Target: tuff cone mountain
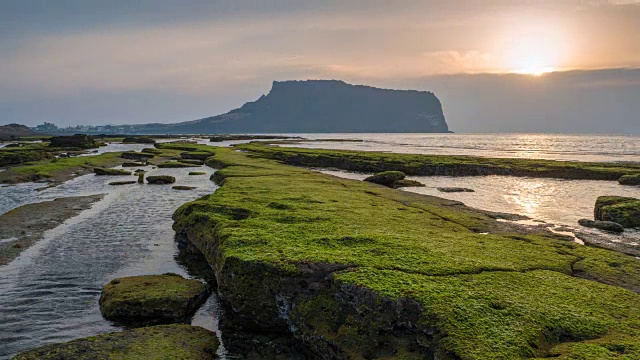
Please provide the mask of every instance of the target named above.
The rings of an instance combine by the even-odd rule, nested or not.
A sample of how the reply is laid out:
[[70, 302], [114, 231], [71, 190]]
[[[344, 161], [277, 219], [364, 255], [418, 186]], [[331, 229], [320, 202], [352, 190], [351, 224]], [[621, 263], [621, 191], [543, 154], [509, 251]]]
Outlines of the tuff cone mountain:
[[274, 82], [271, 91], [254, 102], [245, 103], [242, 107], [221, 115], [175, 124], [150, 124], [138, 126], [135, 131], [150, 133], [299, 133], [328, 132], [448, 132], [440, 101], [432, 92], [411, 90], [391, 90], [359, 85], [352, 85], [336, 80], [309, 80], [307, 81], [294, 81]]

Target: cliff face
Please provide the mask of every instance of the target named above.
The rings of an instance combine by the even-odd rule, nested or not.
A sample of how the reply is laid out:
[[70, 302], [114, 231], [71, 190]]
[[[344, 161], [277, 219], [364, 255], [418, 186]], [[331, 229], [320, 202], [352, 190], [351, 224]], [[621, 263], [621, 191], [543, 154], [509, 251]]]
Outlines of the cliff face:
[[448, 128], [443, 115], [441, 104], [437, 97], [431, 92], [411, 90], [407, 91], [382, 89], [366, 86], [354, 86], [341, 81], [331, 80], [311, 80], [307, 81], [296, 81], [274, 82], [270, 93], [225, 114], [193, 121], [171, 125], [165, 130], [174, 133], [294, 133], [317, 132], [447, 132]]

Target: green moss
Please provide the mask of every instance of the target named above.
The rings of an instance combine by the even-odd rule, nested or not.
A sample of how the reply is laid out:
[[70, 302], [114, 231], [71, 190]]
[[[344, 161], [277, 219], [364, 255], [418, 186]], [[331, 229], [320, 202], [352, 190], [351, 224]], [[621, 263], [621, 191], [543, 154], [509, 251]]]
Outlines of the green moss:
[[624, 175], [619, 178], [619, 183], [623, 185], [640, 185], [640, 174], [636, 174], [634, 175]]
[[237, 148], [249, 151], [260, 156], [278, 160], [294, 165], [310, 167], [330, 167], [359, 172], [401, 171], [409, 175], [419, 175], [428, 176], [435, 175], [458, 176], [491, 175], [502, 175], [574, 179], [617, 180], [623, 175], [627, 174], [634, 175], [640, 174], [640, 165], [608, 163], [595, 163], [545, 160], [534, 159], [491, 158], [468, 156], [403, 154], [390, 153], [292, 148], [282, 148], [256, 143], [236, 145]]
[[207, 298], [209, 291], [207, 285], [197, 280], [189, 280], [174, 274], [137, 276], [114, 279], [103, 288], [99, 303], [101, 312], [105, 318], [126, 323], [162, 323], [186, 321]]
[[617, 223], [627, 228], [634, 227], [640, 227], [640, 199], [627, 197], [611, 196], [600, 196], [596, 201], [594, 209], [594, 216], [597, 220], [610, 221]]
[[185, 152], [180, 154], [180, 156], [184, 159], [202, 160], [203, 161], [207, 159], [209, 157], [213, 155], [213, 153], [212, 152], [204, 151], [191, 151], [189, 152]]
[[80, 339], [65, 343], [48, 345], [21, 353], [16, 356], [15, 360], [45, 360], [64, 359], [87, 360], [138, 359], [160, 360], [162, 359], [203, 360], [215, 359], [219, 343], [215, 334], [202, 328], [188, 325], [160, 325], [119, 332], [106, 334]]
[[[570, 341], [579, 342], [605, 337], [614, 332], [637, 339], [640, 296], [626, 289], [636, 290], [640, 280], [640, 267], [633, 257], [535, 235], [514, 234], [490, 217], [456, 202], [399, 191], [364, 182], [338, 178], [224, 148], [217, 148], [207, 163], [221, 168], [214, 179], [223, 185], [215, 193], [183, 206], [174, 214], [175, 229], [190, 235], [217, 271], [222, 295], [249, 318], [276, 319], [280, 311], [273, 296], [282, 290], [286, 279], [308, 276], [307, 264], [323, 264], [333, 270], [332, 282], [369, 290], [381, 299], [412, 298], [422, 306], [421, 332], [439, 334], [425, 344], [463, 359], [512, 358], [543, 356], [556, 344]], [[376, 312], [370, 316], [369, 331], [347, 316], [340, 324], [311, 314], [321, 305], [302, 299], [295, 318], [299, 327], [315, 323], [313, 329], [324, 329], [321, 336], [329, 342], [343, 335], [351, 342], [342, 344], [356, 358], [371, 350], [362, 341], [375, 339], [383, 325], [375, 324]], [[350, 303], [339, 300], [336, 311], [346, 311]], [[395, 344], [404, 334], [389, 335], [389, 344]], [[366, 333], [362, 339], [352, 335], [358, 326]], [[327, 293], [327, 303], [336, 303], [336, 293]], [[315, 330], [308, 329], [296, 336], [305, 337]], [[406, 348], [399, 341], [396, 350]]]

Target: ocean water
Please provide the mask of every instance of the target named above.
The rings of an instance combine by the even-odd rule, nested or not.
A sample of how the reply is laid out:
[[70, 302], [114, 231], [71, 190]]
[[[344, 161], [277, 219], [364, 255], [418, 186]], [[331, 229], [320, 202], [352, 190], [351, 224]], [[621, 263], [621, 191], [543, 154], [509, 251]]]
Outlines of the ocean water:
[[[622, 135], [568, 135], [546, 134], [397, 134], [357, 134], [289, 134], [319, 141], [303, 142], [285, 146], [334, 149], [346, 149], [366, 151], [378, 151], [404, 153], [455, 155], [470, 155], [486, 157], [532, 158], [568, 161], [640, 162], [640, 136]], [[338, 139], [354, 141], [321, 141]]]

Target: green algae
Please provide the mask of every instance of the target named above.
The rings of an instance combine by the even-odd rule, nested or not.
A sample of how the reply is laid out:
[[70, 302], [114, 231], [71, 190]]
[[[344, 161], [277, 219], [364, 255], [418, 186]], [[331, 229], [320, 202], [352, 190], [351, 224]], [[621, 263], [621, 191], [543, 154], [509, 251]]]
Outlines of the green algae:
[[618, 181], [622, 185], [640, 185], [640, 174], [636, 174], [634, 175], [624, 175], [620, 177]]
[[101, 314], [107, 319], [132, 324], [138, 323], [149, 324], [180, 322], [185, 322], [194, 314], [197, 309], [206, 299], [209, 293], [207, 285], [199, 281], [186, 279], [176, 274], [165, 274], [128, 277], [115, 279], [104, 286], [99, 302]]
[[154, 326], [95, 336], [71, 341], [66, 343], [46, 345], [42, 347], [22, 352], [16, 356], [14, 360], [44, 360], [65, 359], [88, 360], [139, 359], [158, 360], [164, 359], [199, 360], [217, 359], [216, 352], [219, 345], [219, 341], [214, 333], [199, 327], [187, 325], [159, 325]]
[[[640, 263], [632, 257], [602, 249], [586, 247], [545, 236], [516, 233], [489, 216], [452, 201], [398, 191], [363, 182], [337, 178], [219, 147], [206, 164], [220, 169], [213, 179], [223, 186], [214, 193], [184, 205], [174, 215], [174, 229], [186, 234], [204, 254], [218, 275], [220, 293], [248, 323], [273, 322], [269, 326], [283, 330], [281, 298], [290, 298], [295, 306], [290, 319], [300, 331], [294, 334], [318, 353], [337, 348], [344, 358], [360, 358], [375, 354], [401, 354], [406, 358], [430, 352], [463, 359], [513, 358], [548, 356], [557, 344], [571, 342], [580, 344], [597, 339], [610, 339], [612, 343], [628, 337], [638, 347], [640, 295]], [[384, 322], [385, 312], [375, 301], [385, 304], [389, 299], [410, 299], [418, 304], [421, 319], [413, 321], [402, 317]], [[311, 277], [321, 277], [331, 274], [332, 284], [322, 299], [300, 295]], [[345, 300], [343, 285], [360, 289], [374, 299], [374, 305], [361, 304], [362, 309]], [[411, 323], [406, 331], [393, 333], [393, 321]], [[429, 334], [424, 340], [416, 339], [415, 331]], [[381, 342], [392, 344], [384, 348], [367, 346]], [[575, 347], [569, 347], [562, 353], [570, 357]], [[367, 323], [357, 319], [366, 313]], [[327, 316], [312, 315], [319, 312]]]
[[402, 171], [408, 175], [430, 176], [435, 175], [454, 176], [506, 175], [515, 176], [542, 177], [572, 179], [617, 180], [623, 175], [640, 175], [640, 165], [607, 163], [558, 161], [535, 159], [491, 158], [468, 156], [406, 154], [391, 153], [293, 148], [282, 148], [255, 143], [237, 145], [236, 147], [264, 157], [282, 161], [292, 165], [311, 167], [328, 167], [360, 172]]
[[596, 201], [594, 209], [594, 216], [596, 220], [611, 221], [619, 224], [626, 228], [635, 227], [640, 227], [640, 199], [628, 197], [610, 196], [600, 196]]

